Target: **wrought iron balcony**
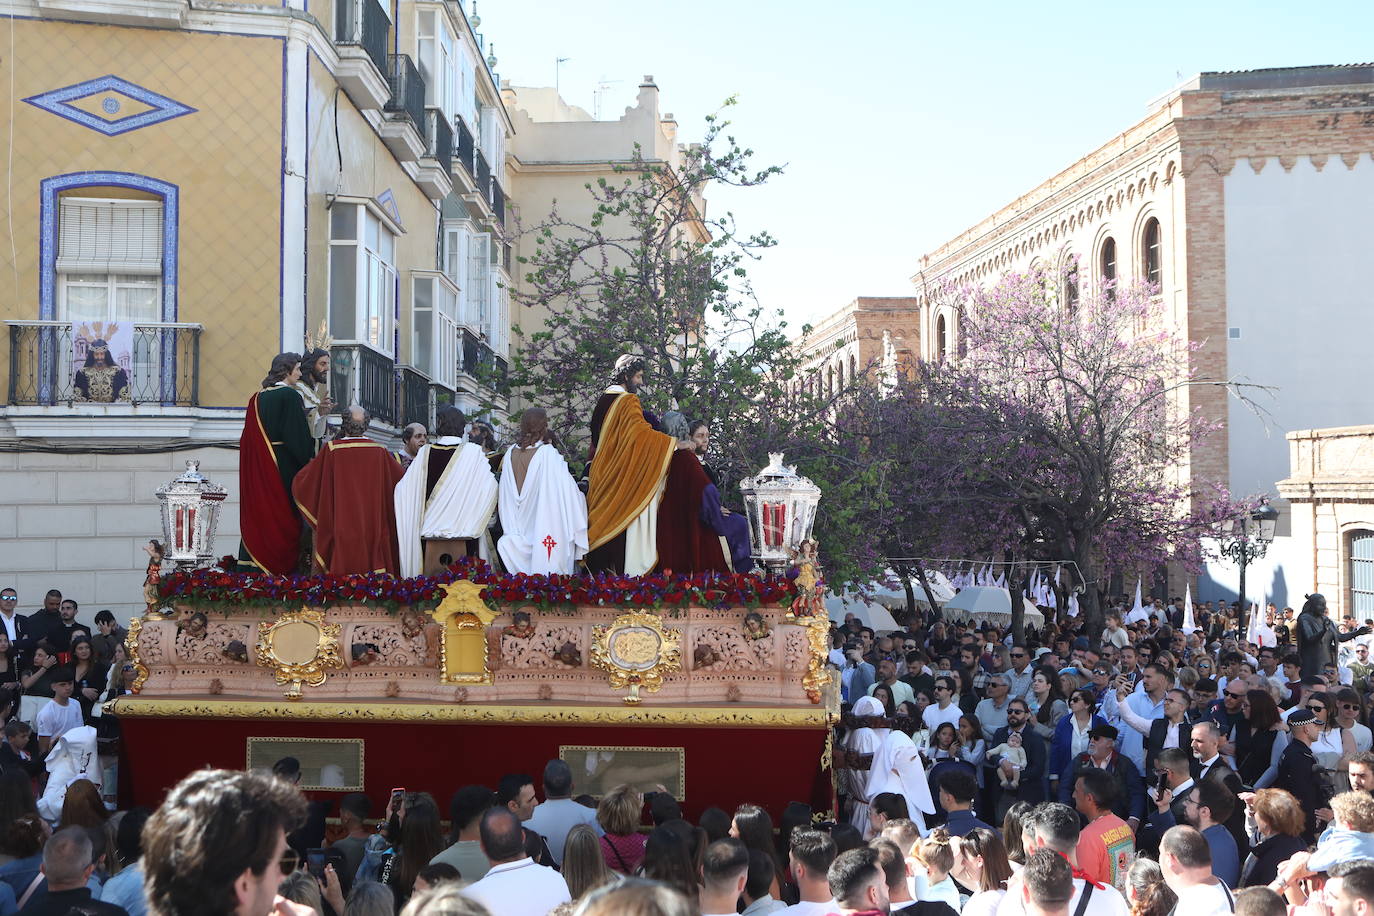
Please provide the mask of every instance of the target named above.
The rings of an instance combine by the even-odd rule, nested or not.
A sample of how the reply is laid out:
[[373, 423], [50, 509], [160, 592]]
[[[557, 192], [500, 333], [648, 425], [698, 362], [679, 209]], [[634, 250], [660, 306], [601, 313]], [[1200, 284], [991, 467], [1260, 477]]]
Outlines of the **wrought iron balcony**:
[[475, 177], [474, 157], [476, 153], [475, 137], [461, 116], [456, 119], [455, 124], [457, 137], [456, 144], [457, 159], [470, 177]]
[[404, 426], [413, 423], [419, 423], [425, 426], [427, 430], [432, 428], [434, 406], [432, 402], [432, 389], [430, 379], [415, 368], [402, 365], [399, 369], [401, 380], [401, 407], [397, 425]]
[[453, 154], [453, 132], [442, 110], [435, 108], [426, 109], [427, 139], [426, 156], [436, 159], [446, 174], [451, 174]]
[[397, 380], [394, 360], [389, 356], [360, 344], [335, 345], [331, 348], [330, 389], [331, 395], [340, 406], [358, 405], [368, 411], [375, 420], [393, 425], [397, 424]]
[[418, 133], [426, 136], [425, 85], [422, 77], [409, 55], [401, 54], [388, 55], [387, 75], [392, 95], [384, 107], [387, 112], [408, 117]]
[[495, 351], [472, 330], [461, 328], [459, 375], [465, 375], [478, 386], [501, 394], [505, 394], [508, 372], [506, 360], [496, 355]]
[[70, 321], [8, 321], [10, 336], [8, 404], [16, 406], [53, 406], [80, 403], [146, 404], [196, 407], [198, 401], [200, 323], [134, 323], [131, 334], [122, 347], [118, 338], [110, 341], [113, 366], [106, 369], [95, 364], [87, 349], [87, 341]]
[[390, 20], [383, 6], [376, 0], [338, 0], [335, 7], [335, 40], [338, 45], [355, 45], [361, 47], [376, 66], [379, 73], [388, 74], [387, 40], [390, 27]]
[[499, 183], [493, 180], [491, 184], [492, 192], [492, 206], [498, 223], [504, 226], [505, 206], [505, 194]]
[[491, 200], [491, 171], [482, 153], [479, 149], [475, 154], [476, 166], [474, 174], [478, 187], [479, 192], [490, 204]]

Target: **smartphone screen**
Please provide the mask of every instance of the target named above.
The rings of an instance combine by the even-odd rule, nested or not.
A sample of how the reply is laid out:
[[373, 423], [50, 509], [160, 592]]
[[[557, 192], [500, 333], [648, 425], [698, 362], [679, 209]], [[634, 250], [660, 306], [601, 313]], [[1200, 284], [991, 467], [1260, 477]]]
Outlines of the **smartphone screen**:
[[309, 849], [306, 858], [308, 872], [313, 876], [320, 879], [324, 879], [326, 860], [326, 854], [324, 849]]

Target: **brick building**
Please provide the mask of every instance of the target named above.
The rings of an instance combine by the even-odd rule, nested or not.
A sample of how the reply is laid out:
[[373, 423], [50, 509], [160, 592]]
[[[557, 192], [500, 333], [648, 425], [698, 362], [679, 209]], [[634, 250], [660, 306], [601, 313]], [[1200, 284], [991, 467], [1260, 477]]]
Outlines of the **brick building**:
[[[1284, 434], [1289, 430], [1363, 423], [1374, 415], [1374, 392], [1364, 378], [1368, 352], [1366, 335], [1374, 294], [1358, 269], [1374, 246], [1374, 64], [1198, 74], [1148, 105], [1145, 118], [921, 259], [913, 280], [920, 309], [920, 356], [932, 360], [958, 352], [959, 318], [937, 295], [944, 281], [990, 284], [1005, 271], [1062, 267], [1076, 256], [1080, 284], [1148, 280], [1158, 285], [1166, 317], [1201, 346], [1195, 357], [1200, 375], [1270, 387], [1258, 397], [1263, 416], [1230, 399], [1222, 388], [1199, 387], [1183, 393], [1181, 406], [1222, 422], [1222, 432], [1194, 445], [1181, 474], [1196, 480], [1224, 480], [1236, 495], [1276, 494], [1276, 481], [1288, 475]], [[1279, 537], [1266, 559], [1249, 567], [1249, 597], [1291, 604], [1312, 588], [1312, 570], [1298, 568], [1286, 504], [1280, 498]], [[1229, 563], [1213, 563], [1193, 593], [1204, 600], [1235, 596], [1236, 570]], [[1182, 591], [1177, 577], [1169, 591]]]
[[826, 316], [813, 325], [810, 333], [795, 342], [801, 358], [800, 384], [810, 385], [820, 394], [833, 394], [867, 373], [878, 373], [878, 378], [892, 378], [895, 373], [905, 373], [919, 353], [921, 312], [918, 299], [911, 297], [858, 297], [842, 308]]

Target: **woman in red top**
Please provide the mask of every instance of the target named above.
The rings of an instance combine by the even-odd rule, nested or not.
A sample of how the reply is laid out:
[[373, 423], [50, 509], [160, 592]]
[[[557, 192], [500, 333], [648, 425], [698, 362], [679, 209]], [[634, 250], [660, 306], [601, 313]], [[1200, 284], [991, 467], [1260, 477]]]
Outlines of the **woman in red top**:
[[638, 831], [643, 803], [642, 796], [630, 786], [622, 784], [615, 787], [601, 799], [597, 809], [597, 821], [606, 833], [600, 839], [601, 849], [608, 867], [621, 874], [632, 875], [640, 866], [645, 855], [646, 836]]

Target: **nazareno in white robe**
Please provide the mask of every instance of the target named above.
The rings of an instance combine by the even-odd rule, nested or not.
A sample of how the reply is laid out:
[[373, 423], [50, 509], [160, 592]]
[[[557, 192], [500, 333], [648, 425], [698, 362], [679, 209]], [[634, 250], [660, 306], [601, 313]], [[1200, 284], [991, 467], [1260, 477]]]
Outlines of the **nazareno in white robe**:
[[[394, 496], [401, 575], [408, 578], [420, 575], [423, 567], [423, 538], [479, 539], [479, 557], [489, 560], [487, 528], [496, 505], [498, 486], [481, 446], [452, 437], [441, 437], [435, 444], [422, 446], [396, 488]], [[430, 450], [435, 446], [457, 445], [455, 452], [427, 499], [426, 488]]]
[[[850, 822], [865, 839], [871, 838], [872, 830], [869, 814], [870, 808], [868, 801], [870, 795], [867, 787], [872, 775], [872, 770], [846, 769], [851, 806]], [[874, 755], [875, 761], [877, 752], [881, 746], [881, 739], [871, 727], [855, 728], [847, 737], [845, 747], [860, 755]], [[869, 696], [863, 696], [855, 703], [852, 711], [855, 716], [883, 716], [883, 707], [879, 701]]]
[[512, 461], [515, 448], [508, 449], [502, 460], [498, 505], [503, 533], [496, 550], [508, 573], [572, 575], [576, 563], [588, 550], [588, 525], [586, 500], [576, 484], [562, 455], [551, 445], [541, 443], [536, 446], [521, 487], [517, 487]]
[[867, 787], [870, 806], [876, 796], [884, 792], [891, 792], [903, 795], [907, 802], [909, 816], [923, 837], [929, 833], [923, 814], [933, 814], [935, 810], [930, 790], [926, 768], [912, 739], [898, 729], [874, 729], [882, 742], [874, 758]]

